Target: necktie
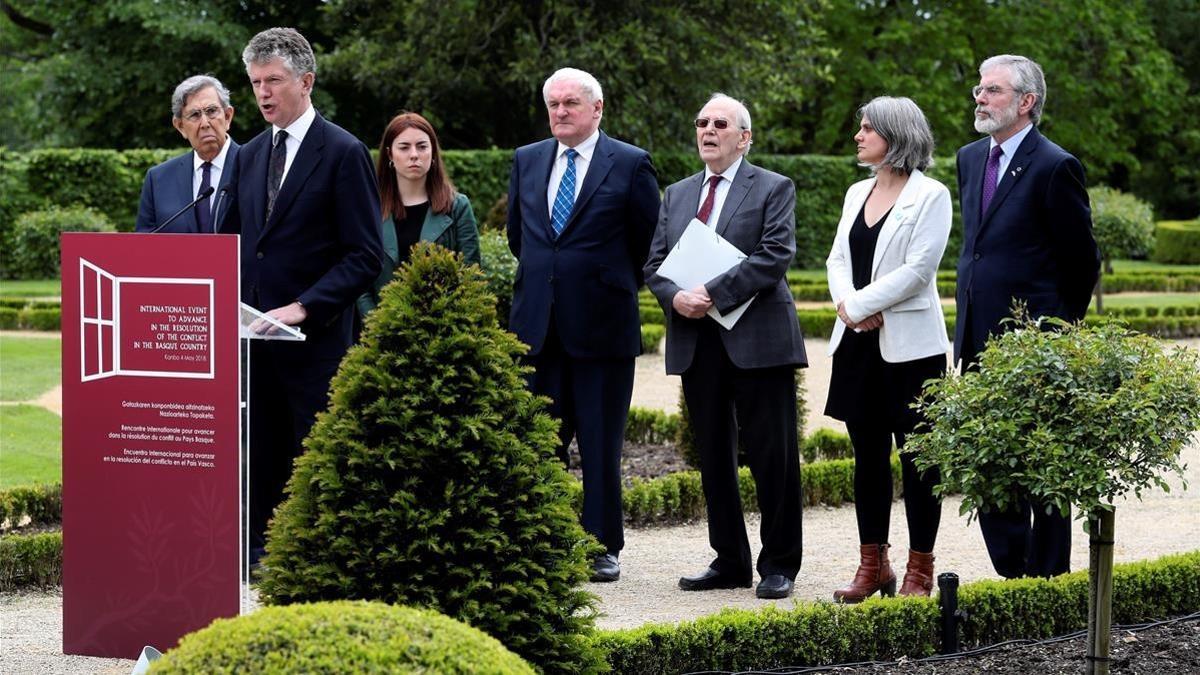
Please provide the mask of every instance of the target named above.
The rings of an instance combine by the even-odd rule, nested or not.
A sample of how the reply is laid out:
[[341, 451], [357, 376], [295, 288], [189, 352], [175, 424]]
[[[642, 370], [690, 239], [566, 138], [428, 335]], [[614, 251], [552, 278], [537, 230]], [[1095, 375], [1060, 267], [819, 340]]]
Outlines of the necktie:
[[721, 175], [712, 175], [709, 180], [709, 189], [705, 200], [696, 216], [697, 219], [707, 224], [713, 210], [715, 201], [715, 193], [718, 185], [721, 180]]
[[556, 195], [552, 211], [552, 224], [556, 237], [561, 234], [571, 214], [575, 197], [576, 170], [575, 161], [578, 152], [573, 149], [566, 149], [567, 165]]
[[[213, 232], [213, 226], [211, 206], [211, 196], [196, 204], [195, 209], [196, 219], [201, 233], [209, 233]], [[212, 163], [207, 161], [202, 164], [202, 177], [198, 192], [202, 193], [211, 187], [211, 173]]]
[[995, 194], [998, 181], [999, 167], [1000, 159], [1002, 152], [1001, 146], [997, 145], [991, 151], [986, 165], [982, 191], [982, 196], [980, 218], [982, 219], [986, 214], [989, 206]]
[[268, 194], [267, 217], [269, 218], [282, 181], [287, 156], [286, 141], [288, 134], [284, 129], [276, 134], [270, 158], [268, 178]]

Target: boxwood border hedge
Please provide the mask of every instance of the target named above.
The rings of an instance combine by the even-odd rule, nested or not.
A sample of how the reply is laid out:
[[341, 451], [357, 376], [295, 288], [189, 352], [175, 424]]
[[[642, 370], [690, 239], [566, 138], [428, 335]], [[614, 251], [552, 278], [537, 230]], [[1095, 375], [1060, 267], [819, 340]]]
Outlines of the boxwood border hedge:
[[[940, 646], [940, 613], [936, 598], [873, 598], [857, 606], [806, 602], [789, 611], [768, 607], [758, 611], [732, 610], [675, 625], [650, 625], [628, 630], [600, 631], [594, 639], [607, 656], [614, 673], [632, 675], [672, 672], [759, 670], [931, 656]], [[966, 584], [958, 590], [959, 608], [966, 613], [961, 632], [963, 649], [1019, 638], [1046, 638], [1087, 627], [1087, 570], [1083, 570], [1051, 579], [987, 580]], [[1116, 565], [1114, 572], [1113, 622], [1130, 623], [1188, 614], [1200, 610], [1200, 550], [1147, 561]]]

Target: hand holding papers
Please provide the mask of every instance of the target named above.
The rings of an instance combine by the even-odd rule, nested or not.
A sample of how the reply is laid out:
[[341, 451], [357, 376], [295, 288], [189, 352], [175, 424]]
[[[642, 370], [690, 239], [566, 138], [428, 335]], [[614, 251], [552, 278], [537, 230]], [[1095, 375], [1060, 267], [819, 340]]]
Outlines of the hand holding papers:
[[[685, 289], [691, 289], [704, 284], [729, 270], [747, 257], [742, 251], [697, 219], [692, 219], [677, 243], [668, 254], [656, 273]], [[752, 298], [723, 316], [714, 307], [708, 311], [709, 315], [728, 331], [735, 325], [752, 301]]]

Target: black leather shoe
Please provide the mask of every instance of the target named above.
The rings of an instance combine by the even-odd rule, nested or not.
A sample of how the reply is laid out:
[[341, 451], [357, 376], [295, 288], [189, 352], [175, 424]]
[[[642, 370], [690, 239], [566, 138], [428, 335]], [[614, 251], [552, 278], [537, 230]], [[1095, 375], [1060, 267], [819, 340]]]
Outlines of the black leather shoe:
[[783, 575], [777, 574], [773, 574], [764, 576], [756, 588], [756, 597], [762, 599], [780, 599], [789, 597], [793, 590], [794, 582]]
[[751, 586], [751, 578], [724, 574], [710, 567], [698, 575], [681, 577], [679, 581], [679, 587], [686, 591], [703, 591], [719, 589], [747, 588]]
[[596, 557], [593, 563], [593, 573], [590, 580], [593, 582], [611, 582], [619, 580], [620, 574], [620, 567], [617, 556], [611, 553], [607, 553]]

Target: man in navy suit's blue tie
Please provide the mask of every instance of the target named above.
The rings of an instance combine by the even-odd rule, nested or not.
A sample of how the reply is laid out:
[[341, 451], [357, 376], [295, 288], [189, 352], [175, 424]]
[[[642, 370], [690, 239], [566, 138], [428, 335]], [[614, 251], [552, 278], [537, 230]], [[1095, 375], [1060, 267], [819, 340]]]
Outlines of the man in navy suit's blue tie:
[[[1083, 318], [1099, 274], [1100, 254], [1092, 233], [1089, 203], [1081, 162], [1037, 131], [1047, 90], [1043, 73], [1038, 64], [1022, 56], [1002, 55], [986, 59], [979, 68], [981, 79], [975, 90], [975, 129], [989, 136], [961, 148], [956, 159], [964, 237], [957, 273], [955, 355], [965, 371], [975, 367], [988, 337], [1002, 331], [1014, 299], [1025, 303], [1032, 317], [1052, 316], [1075, 322]], [[1070, 515], [1024, 499], [1011, 510], [980, 513], [980, 525], [996, 572], [1006, 577], [1053, 576], [1070, 570]]]
[[230, 204], [220, 196], [227, 190], [240, 147], [228, 134], [234, 114], [228, 91], [220, 81], [208, 75], [196, 75], [186, 79], [175, 88], [171, 103], [173, 125], [192, 147], [191, 151], [151, 168], [145, 177], [135, 227], [136, 231], [152, 231], [162, 225], [206, 189], [212, 186], [214, 194], [197, 204], [168, 224], [160, 231], [176, 233], [208, 233], [219, 230]]
[[611, 138], [598, 130], [604, 106], [601, 85], [587, 72], [563, 68], [549, 77], [542, 90], [553, 138], [516, 149], [509, 188], [507, 234], [510, 248], [519, 261], [509, 327], [530, 348], [528, 360], [535, 370], [530, 382], [531, 390], [552, 399], [550, 412], [561, 421], [559, 454], [566, 462], [569, 442], [576, 437], [581, 457], [584, 492], [582, 524], [607, 550], [593, 561], [593, 581], [616, 581], [620, 575], [618, 556], [623, 546], [620, 456], [633, 385], [634, 359], [642, 351], [637, 296], [660, 201], [655, 171], [646, 151]]

